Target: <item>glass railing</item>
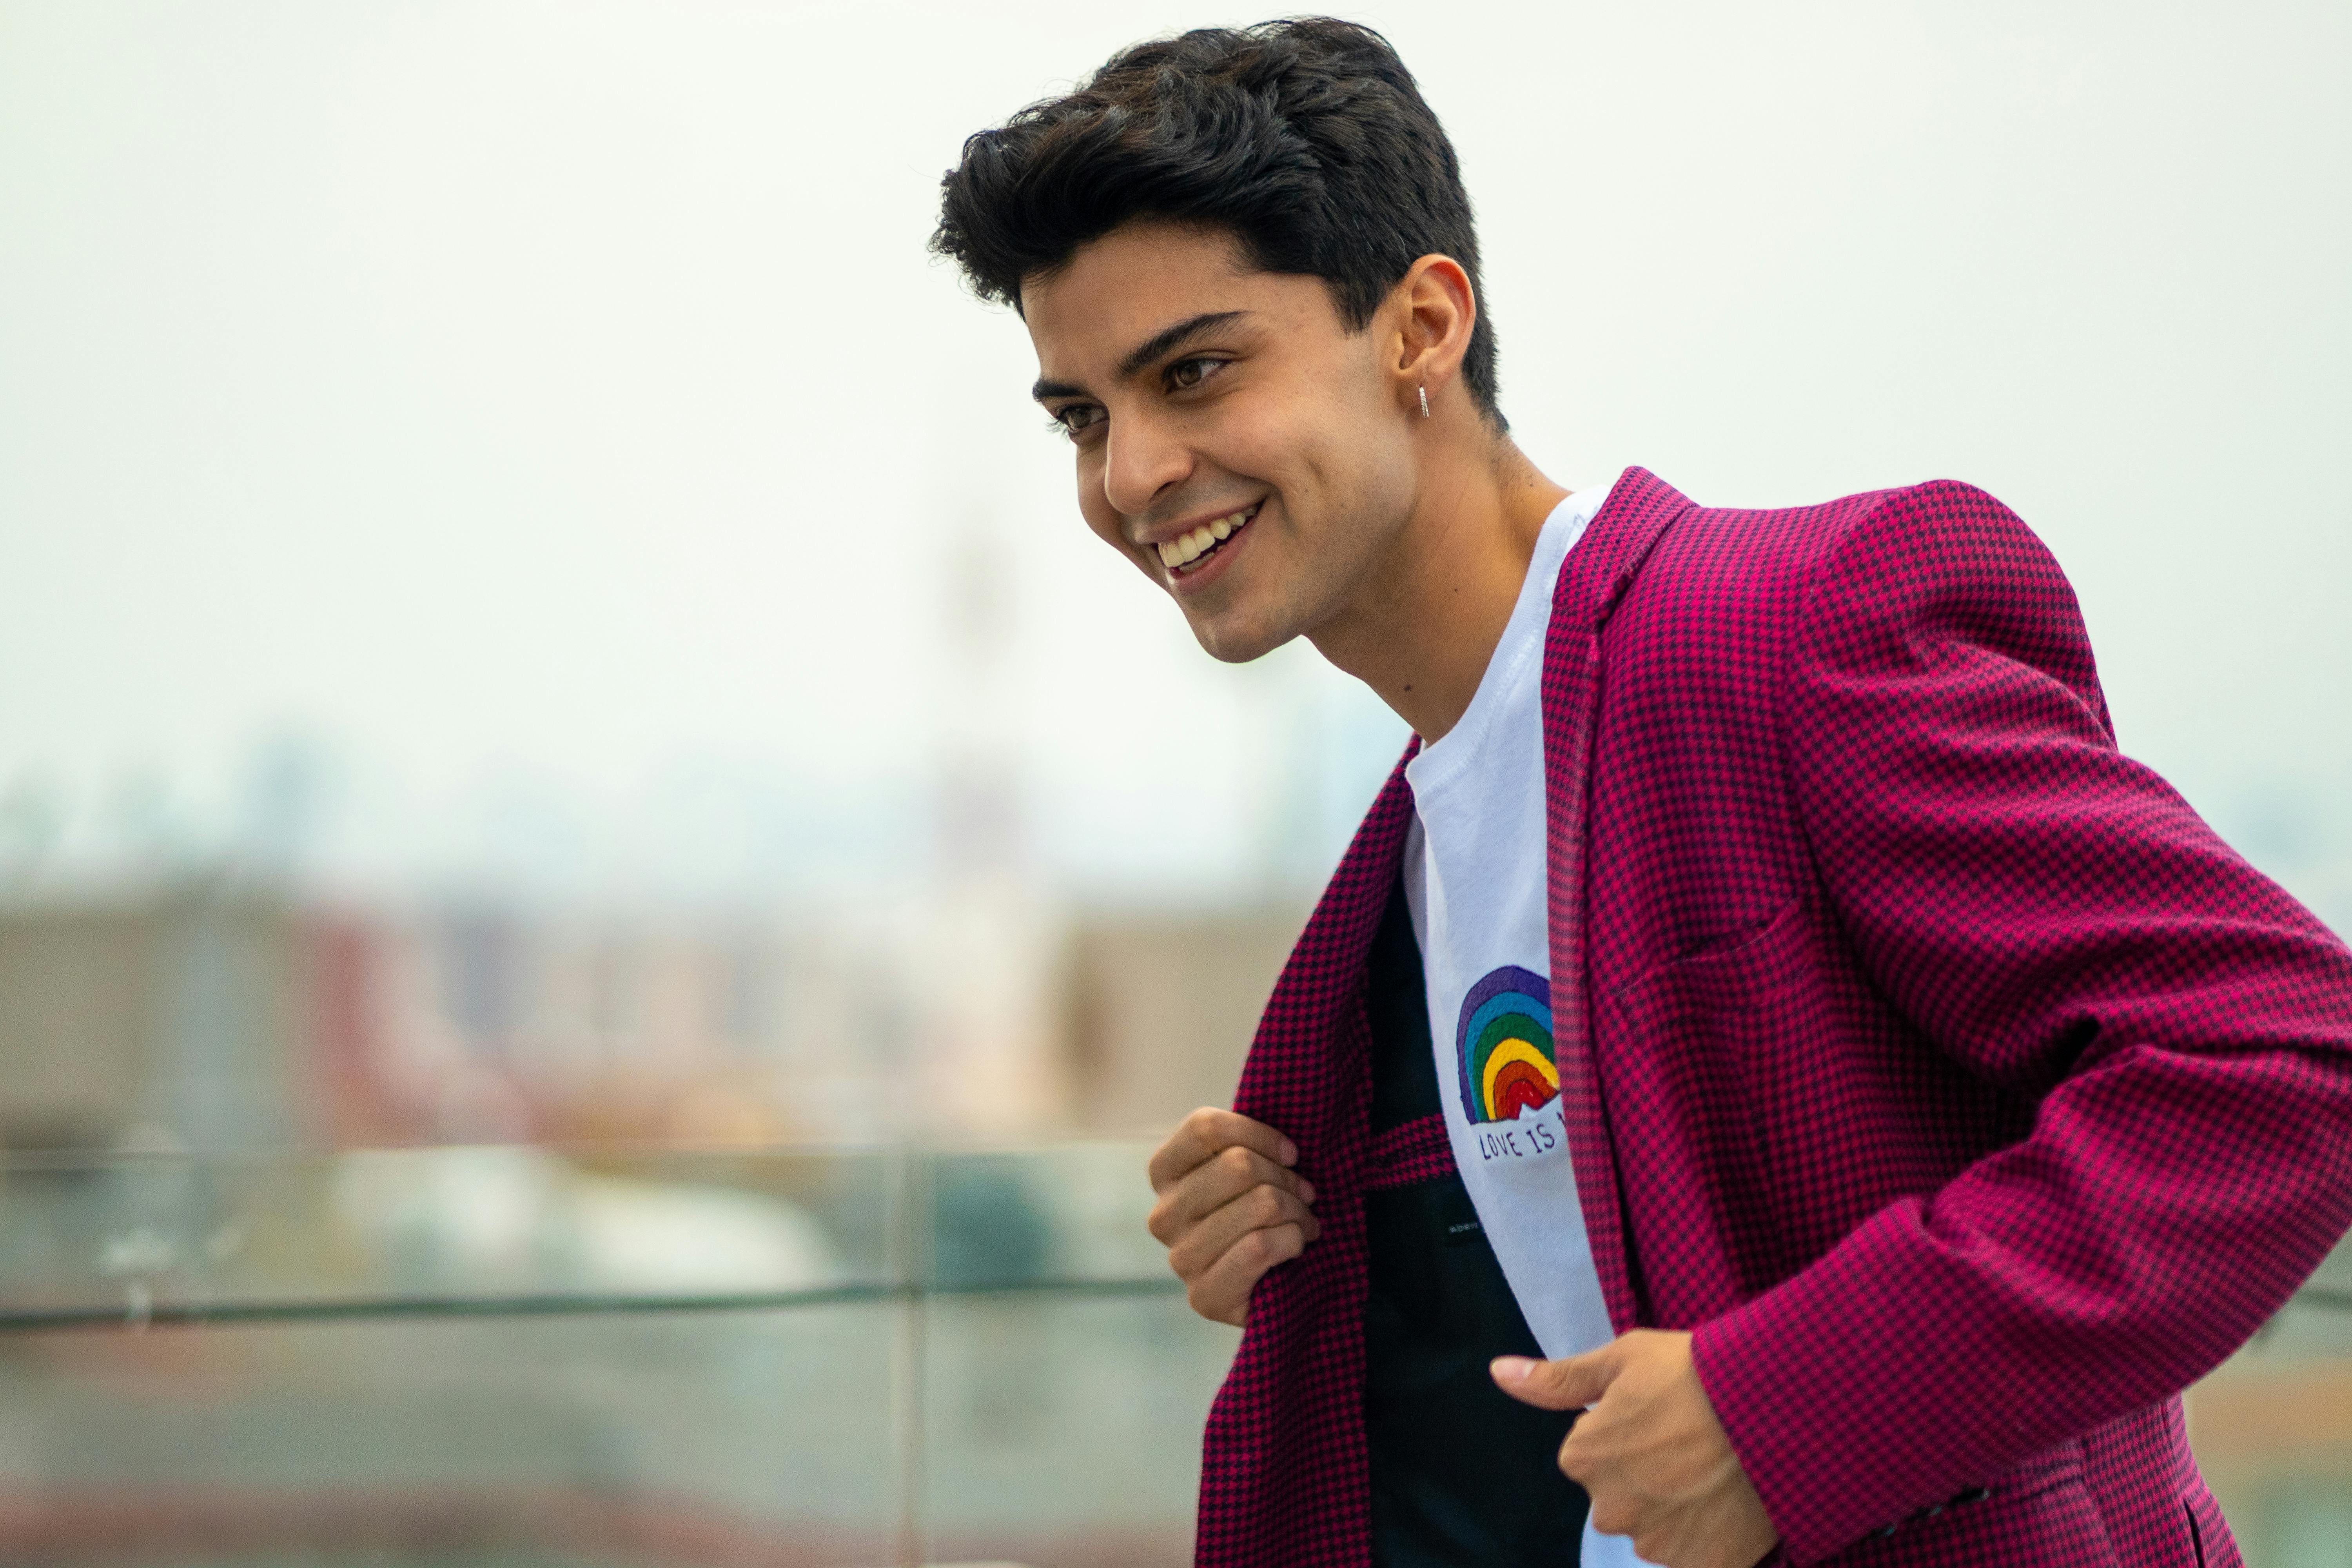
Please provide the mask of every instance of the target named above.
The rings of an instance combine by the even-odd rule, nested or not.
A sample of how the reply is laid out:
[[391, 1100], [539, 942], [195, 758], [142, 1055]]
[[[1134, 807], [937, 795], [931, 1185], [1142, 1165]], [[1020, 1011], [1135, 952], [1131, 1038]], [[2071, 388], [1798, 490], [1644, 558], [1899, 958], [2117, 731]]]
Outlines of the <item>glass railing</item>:
[[[268, 1157], [14, 1157], [0, 1167], [0, 1563], [184, 1568], [649, 1568], [656, 1564], [831, 1568], [940, 1563], [1136, 1568], [1189, 1563], [1201, 1425], [1236, 1336], [1192, 1315], [1144, 1226], [1143, 1145], [1101, 1142], [1007, 1151], [802, 1150], [752, 1153], [461, 1148]], [[2261, 1337], [2192, 1394], [2191, 1436], [2255, 1568], [2352, 1566], [2352, 1252], [2339, 1254]]]
[[477, 1147], [247, 1159], [13, 1160], [0, 1181], [0, 1561], [249, 1568], [761, 1564], [763, 1568], [951, 1562], [1149, 1565], [1189, 1563], [1200, 1426], [1235, 1337], [1192, 1316], [1146, 1231], [1140, 1148], [1097, 1143], [984, 1154], [836, 1151], [734, 1155]]

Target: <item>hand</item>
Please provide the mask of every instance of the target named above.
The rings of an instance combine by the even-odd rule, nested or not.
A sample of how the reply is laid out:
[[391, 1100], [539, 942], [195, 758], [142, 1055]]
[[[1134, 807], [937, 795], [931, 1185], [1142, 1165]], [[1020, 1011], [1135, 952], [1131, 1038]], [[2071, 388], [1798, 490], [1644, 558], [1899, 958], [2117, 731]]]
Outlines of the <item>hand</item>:
[[1559, 1450], [1559, 1468], [1589, 1491], [1594, 1529], [1630, 1537], [1639, 1556], [1666, 1568], [1751, 1568], [1778, 1543], [1778, 1532], [1743, 1470], [1695, 1370], [1688, 1333], [1637, 1330], [1584, 1355], [1554, 1361], [1498, 1357], [1490, 1369], [1499, 1386], [1517, 1400], [1551, 1410], [1586, 1407]]
[[1309, 1207], [1316, 1194], [1311, 1184], [1290, 1169], [1298, 1156], [1292, 1142], [1266, 1125], [1226, 1110], [1204, 1107], [1192, 1113], [1150, 1159], [1148, 1171], [1158, 1199], [1148, 1223], [1151, 1234], [1169, 1248], [1170, 1267], [1187, 1284], [1191, 1307], [1205, 1318], [1240, 1327], [1244, 1322], [1252, 1288], [1269, 1268], [1299, 1254], [1321, 1229]]

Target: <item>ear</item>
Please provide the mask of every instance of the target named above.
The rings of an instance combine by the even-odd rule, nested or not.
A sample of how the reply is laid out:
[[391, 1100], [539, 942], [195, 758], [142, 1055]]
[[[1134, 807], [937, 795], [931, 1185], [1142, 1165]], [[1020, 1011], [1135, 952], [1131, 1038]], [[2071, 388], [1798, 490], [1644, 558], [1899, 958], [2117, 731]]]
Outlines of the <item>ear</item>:
[[1398, 396], [1418, 416], [1420, 389], [1426, 387], [1433, 402], [1455, 383], [1476, 321], [1477, 302], [1466, 270], [1451, 257], [1434, 253], [1418, 258], [1391, 291], [1389, 306], [1397, 321], [1397, 344], [1394, 363]]

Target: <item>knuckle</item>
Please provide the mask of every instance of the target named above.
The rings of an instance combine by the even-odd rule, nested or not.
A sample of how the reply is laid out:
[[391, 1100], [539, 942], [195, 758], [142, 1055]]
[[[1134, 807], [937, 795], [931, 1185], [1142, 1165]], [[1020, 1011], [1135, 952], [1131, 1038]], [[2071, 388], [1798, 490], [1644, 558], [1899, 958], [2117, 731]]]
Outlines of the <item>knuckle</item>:
[[1248, 1216], [1263, 1225], [1277, 1220], [1283, 1214], [1282, 1194], [1271, 1185], [1260, 1185], [1247, 1194]]
[[1297, 1226], [1292, 1223], [1259, 1229], [1254, 1234], [1258, 1242], [1258, 1253], [1265, 1265], [1269, 1266], [1296, 1256], [1303, 1245]]
[[1224, 1170], [1235, 1175], [1247, 1175], [1254, 1170], [1252, 1152], [1241, 1145], [1235, 1144], [1225, 1148], [1218, 1156], [1218, 1162]]

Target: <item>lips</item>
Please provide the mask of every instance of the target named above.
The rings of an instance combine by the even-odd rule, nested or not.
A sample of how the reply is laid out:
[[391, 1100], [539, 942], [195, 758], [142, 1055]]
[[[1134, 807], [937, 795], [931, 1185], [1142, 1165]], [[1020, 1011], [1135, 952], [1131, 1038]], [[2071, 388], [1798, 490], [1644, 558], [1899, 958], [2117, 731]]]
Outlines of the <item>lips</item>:
[[1257, 503], [1248, 508], [1196, 527], [1188, 533], [1156, 545], [1160, 560], [1172, 575], [1182, 576], [1196, 569], [1245, 527], [1260, 510]]

